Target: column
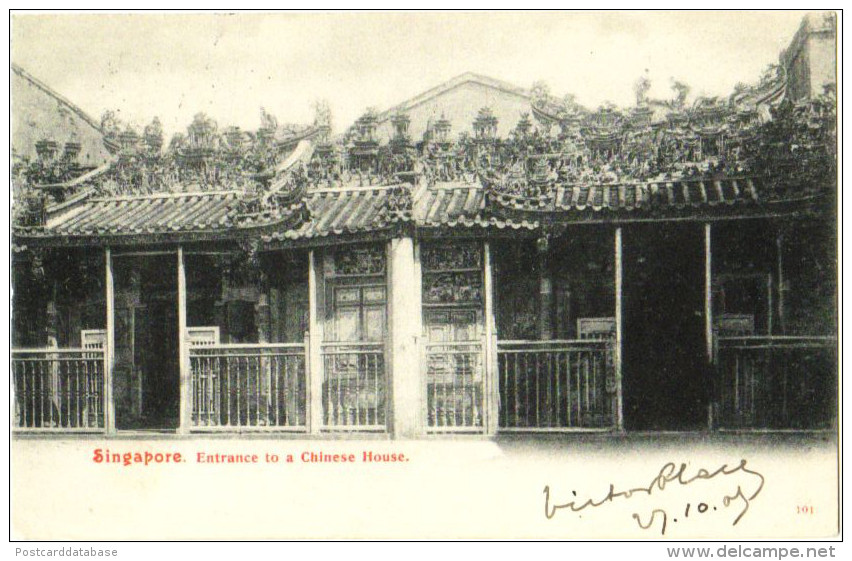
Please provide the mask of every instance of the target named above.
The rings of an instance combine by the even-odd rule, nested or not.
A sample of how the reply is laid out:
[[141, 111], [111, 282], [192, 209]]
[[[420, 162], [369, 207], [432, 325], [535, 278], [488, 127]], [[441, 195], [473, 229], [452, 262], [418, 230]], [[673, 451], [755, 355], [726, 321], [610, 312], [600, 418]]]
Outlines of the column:
[[547, 237], [543, 236], [537, 242], [539, 276], [539, 339], [544, 340], [550, 340], [553, 336], [552, 314], [553, 310], [553, 285], [549, 267], [548, 253], [549, 251], [549, 241]]
[[104, 402], [105, 428], [108, 433], [114, 433], [116, 429], [115, 418], [115, 408], [113, 388], [115, 333], [115, 303], [112, 259], [110, 247], [105, 249], [105, 286], [106, 292], [105, 296], [106, 310], [106, 343], [104, 349], [105, 364], [104, 369], [104, 392], [103, 396]]
[[58, 282], [56, 278], [53, 278], [50, 286], [51, 294], [46, 306], [46, 346], [49, 348], [59, 348], [59, 326], [58, 299]]
[[776, 235], [776, 248], [777, 270], [777, 286], [778, 298], [777, 305], [778, 325], [779, 333], [783, 335], [786, 333], [785, 317], [784, 302], [786, 289], [783, 262], [783, 251], [784, 235], [783, 230], [779, 230]]
[[309, 251], [308, 275], [309, 291], [308, 295], [309, 303], [309, 328], [307, 340], [307, 347], [306, 368], [308, 377], [306, 402], [308, 426], [311, 433], [316, 434], [320, 432], [323, 424], [322, 394], [324, 373], [321, 352], [321, 347], [323, 339], [323, 331], [320, 319], [320, 306], [322, 291], [320, 280], [322, 275], [321, 264], [315, 251]]
[[215, 312], [215, 324], [219, 326], [220, 332], [220, 343], [229, 343], [227, 304], [230, 292], [229, 282], [230, 262], [230, 256], [223, 254], [218, 257], [218, 263], [220, 279], [220, 293], [219, 297], [214, 304]]
[[498, 370], [496, 326], [494, 312], [493, 287], [493, 274], [490, 247], [490, 243], [486, 241], [484, 245], [484, 281], [483, 285], [485, 310], [485, 335], [486, 339], [485, 354], [486, 398], [488, 400], [486, 405], [487, 417], [486, 433], [492, 435], [498, 431], [499, 407], [499, 385]]
[[[714, 362], [713, 306], [712, 297], [712, 231], [711, 226], [708, 222], [704, 227], [705, 287], [704, 285], [705, 298], [704, 309], [705, 329], [706, 351], [707, 361], [711, 368], [710, 372], [712, 377], [712, 366]], [[714, 404], [715, 394], [713, 379], [707, 381], [710, 386], [711, 393], [708, 404], [707, 419], [708, 430], [712, 430], [714, 426], [715, 408]]]
[[705, 328], [706, 350], [708, 361], [712, 363], [714, 359], [713, 354], [714, 347], [713, 334], [712, 284], [712, 264], [711, 225], [708, 223], [704, 225], [704, 243], [705, 265], [705, 307], [704, 311], [705, 323]]
[[415, 265], [414, 240], [410, 237], [391, 239], [389, 260], [390, 292], [389, 306], [390, 348], [390, 368], [392, 395], [392, 424], [394, 437], [415, 437], [423, 434], [422, 407], [422, 388], [419, 359], [419, 336], [422, 329], [421, 286], [418, 280]]
[[178, 331], [180, 386], [180, 422], [178, 430], [178, 434], [189, 434], [192, 420], [192, 381], [187, 336], [187, 312], [186, 279], [183, 248], [178, 246], [177, 260], [178, 302]]
[[[62, 420], [62, 387], [60, 381], [60, 354], [49, 354], [45, 356], [49, 359], [49, 383], [46, 389], [50, 403], [50, 410], [47, 414], [51, 426], [61, 426]], [[59, 345], [59, 332], [58, 289], [59, 284], [55, 276], [60, 273], [55, 272], [51, 275], [50, 294], [49, 299], [46, 305], [46, 344], [48, 348], [57, 349]]]
[[[274, 423], [275, 415], [273, 401], [272, 363], [269, 358], [261, 354], [258, 360], [258, 366], [260, 374], [260, 394], [257, 401], [260, 405], [257, 414], [259, 418], [258, 423], [262, 427]], [[271, 330], [269, 296], [267, 292], [268, 288], [265, 276], [261, 271], [258, 281], [258, 296], [254, 309], [258, 344], [264, 344], [269, 343]]]
[[624, 430], [623, 415], [622, 366], [623, 338], [623, 266], [622, 243], [622, 228], [618, 227], [615, 231], [614, 243], [615, 263], [614, 269], [615, 279], [615, 338], [614, 359], [615, 381], [615, 428], [620, 431]]

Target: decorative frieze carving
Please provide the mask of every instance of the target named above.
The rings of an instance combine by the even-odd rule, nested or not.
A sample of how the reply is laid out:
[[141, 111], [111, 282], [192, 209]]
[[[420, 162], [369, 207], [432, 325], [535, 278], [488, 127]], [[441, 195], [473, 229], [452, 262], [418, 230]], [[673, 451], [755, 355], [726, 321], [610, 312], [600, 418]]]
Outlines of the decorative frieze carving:
[[424, 304], [482, 304], [482, 282], [480, 273], [436, 273], [427, 275], [424, 279], [423, 298]]
[[425, 271], [442, 271], [464, 269], [481, 269], [482, 253], [480, 244], [473, 242], [460, 242], [447, 245], [437, 246], [427, 246], [423, 248], [423, 266]]
[[337, 276], [343, 275], [348, 276], [361, 275], [359, 276], [380, 275], [385, 273], [386, 257], [382, 246], [369, 246], [367, 247], [342, 247], [337, 249], [334, 254], [333, 265], [333, 274]]
[[482, 252], [480, 244], [473, 242], [458, 242], [458, 243], [436, 246], [424, 246], [422, 253], [422, 261], [424, 273], [423, 288], [423, 304], [456, 304], [460, 305], [481, 304], [483, 300], [482, 291]]

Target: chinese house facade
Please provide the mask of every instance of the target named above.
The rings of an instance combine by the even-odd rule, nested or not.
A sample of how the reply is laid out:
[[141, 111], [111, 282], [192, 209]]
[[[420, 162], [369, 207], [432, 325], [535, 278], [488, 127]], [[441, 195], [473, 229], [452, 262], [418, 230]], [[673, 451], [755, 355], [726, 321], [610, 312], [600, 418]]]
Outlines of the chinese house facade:
[[[368, 110], [339, 138], [330, 134], [328, 109], [320, 107], [313, 125], [285, 131], [266, 115], [259, 130], [221, 129], [201, 115], [165, 149], [158, 128], [101, 131], [111, 154], [106, 163], [86, 166], [78, 161], [72, 143], [39, 138], [35, 158], [21, 163], [15, 177], [31, 186], [15, 214], [13, 237], [13, 431], [42, 433], [139, 431], [209, 432], [380, 433], [406, 438], [433, 434], [645, 430], [816, 430], [836, 428], [837, 392], [835, 100], [831, 92], [790, 100], [791, 79], [784, 64], [772, 67], [754, 86], [738, 88], [729, 98], [686, 101], [687, 88], [677, 83], [672, 100], [649, 100], [647, 80], [637, 82], [633, 107], [587, 109], [538, 85], [526, 90], [468, 73], [383, 113]], [[807, 44], [808, 21], [798, 43]]]

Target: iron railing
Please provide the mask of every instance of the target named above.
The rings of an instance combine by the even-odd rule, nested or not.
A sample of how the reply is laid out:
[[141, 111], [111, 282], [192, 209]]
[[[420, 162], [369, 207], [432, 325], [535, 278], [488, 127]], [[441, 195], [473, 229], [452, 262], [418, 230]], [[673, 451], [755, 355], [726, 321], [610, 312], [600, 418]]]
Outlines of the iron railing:
[[520, 341], [497, 341], [497, 355], [500, 410], [498, 420], [500, 431], [553, 431], [573, 429], [599, 429], [612, 428], [615, 423], [615, 396], [616, 386], [612, 340], [578, 340]]
[[426, 409], [427, 431], [432, 432], [463, 431], [480, 432], [485, 429], [486, 378], [484, 364], [484, 343], [479, 341], [468, 341], [464, 342], [450, 342], [428, 343], [424, 345], [425, 355], [426, 387]]
[[190, 358], [192, 403], [192, 425], [195, 430], [306, 430], [306, 345], [302, 343], [290, 344], [222, 344], [191, 347], [189, 351]]
[[715, 350], [718, 414], [717, 427], [724, 429], [816, 429], [831, 428], [836, 412], [837, 380], [837, 340], [833, 337], [801, 336], [717, 336]]
[[14, 349], [11, 353], [11, 366], [15, 398], [13, 430], [103, 432], [105, 428], [104, 395], [105, 354], [103, 349], [59, 348], [43, 348], [39, 349]]
[[347, 430], [386, 430], [386, 377], [384, 343], [380, 342], [327, 342], [322, 344], [323, 380], [322, 392], [323, 414], [323, 425], [324, 429]]

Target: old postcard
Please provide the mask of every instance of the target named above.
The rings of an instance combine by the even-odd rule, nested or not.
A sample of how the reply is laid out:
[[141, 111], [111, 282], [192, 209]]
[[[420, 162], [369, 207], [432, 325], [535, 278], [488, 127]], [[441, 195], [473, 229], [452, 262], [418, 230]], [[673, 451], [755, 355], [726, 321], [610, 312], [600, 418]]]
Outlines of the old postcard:
[[18, 540], [499, 539], [833, 539], [840, 533], [838, 306], [838, 39], [843, 23], [835, 12], [743, 12], [13, 13], [11, 17], [11, 330], [10, 363], [11, 535]]

